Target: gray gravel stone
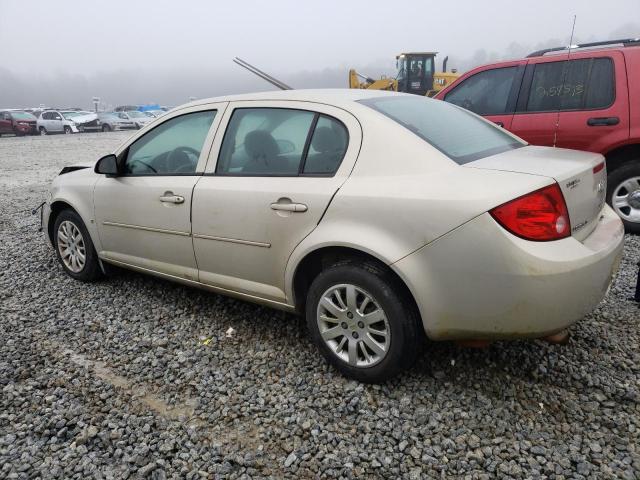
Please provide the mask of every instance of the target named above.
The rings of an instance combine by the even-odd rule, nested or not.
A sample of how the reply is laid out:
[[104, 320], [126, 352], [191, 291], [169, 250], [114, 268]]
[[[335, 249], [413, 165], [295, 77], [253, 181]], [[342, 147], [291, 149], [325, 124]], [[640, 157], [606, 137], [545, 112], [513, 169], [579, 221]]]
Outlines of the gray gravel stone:
[[484, 350], [462, 349], [448, 343], [428, 343], [422, 356], [409, 372], [383, 385], [363, 385], [343, 378], [325, 364], [310, 343], [300, 319], [262, 307], [125, 271], [93, 284], [78, 283], [63, 274], [29, 210], [46, 198], [48, 184], [63, 165], [95, 159], [113, 149], [130, 134], [122, 133], [13, 138], [0, 137], [0, 357], [0, 478], [153, 478], [469, 478], [640, 478], [640, 309], [632, 300], [640, 251], [640, 237], [627, 235], [620, 271], [604, 301], [573, 328], [568, 346], [552, 346], [539, 341], [498, 342]]

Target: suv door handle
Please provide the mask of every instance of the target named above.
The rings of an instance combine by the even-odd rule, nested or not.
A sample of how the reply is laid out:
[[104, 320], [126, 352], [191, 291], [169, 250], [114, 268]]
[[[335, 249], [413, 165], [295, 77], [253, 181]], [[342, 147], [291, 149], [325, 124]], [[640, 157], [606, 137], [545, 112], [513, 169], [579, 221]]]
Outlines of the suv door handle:
[[185, 201], [184, 197], [179, 195], [175, 195], [171, 192], [165, 192], [165, 194], [159, 197], [159, 200], [164, 203], [168, 203], [181, 204]]
[[494, 123], [500, 127], [504, 127], [504, 123], [500, 121], [494, 121]]
[[618, 117], [592, 117], [587, 120], [587, 126], [606, 126], [617, 125], [620, 121]]
[[271, 203], [270, 208], [273, 210], [281, 211], [296, 212], [304, 212], [308, 209], [307, 205], [299, 203]]

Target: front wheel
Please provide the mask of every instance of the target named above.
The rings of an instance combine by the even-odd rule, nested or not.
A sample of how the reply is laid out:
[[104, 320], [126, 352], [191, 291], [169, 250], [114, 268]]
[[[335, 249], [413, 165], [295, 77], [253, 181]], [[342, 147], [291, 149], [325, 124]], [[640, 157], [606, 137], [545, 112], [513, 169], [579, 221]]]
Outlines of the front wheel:
[[107, 124], [103, 124], [102, 126], [102, 130], [103, 132], [107, 132], [111, 131], [111, 127]]
[[64, 126], [64, 133], [67, 134], [71, 134], [72, 132], [72, 131], [71, 127], [67, 126]]
[[608, 184], [607, 201], [621, 218], [624, 223], [626, 232], [640, 234], [640, 160], [635, 160], [611, 172], [608, 177]]
[[96, 251], [83, 221], [75, 211], [68, 209], [61, 212], [56, 219], [54, 226], [54, 246], [56, 250], [56, 255], [65, 272], [74, 279], [86, 282], [94, 281], [101, 276], [101, 272]]
[[353, 262], [335, 265], [321, 272], [312, 283], [307, 296], [306, 315], [308, 329], [313, 340], [327, 361], [333, 365], [346, 376], [367, 383], [377, 383], [387, 380], [414, 362], [424, 339], [413, 302], [389, 272], [374, 264]]

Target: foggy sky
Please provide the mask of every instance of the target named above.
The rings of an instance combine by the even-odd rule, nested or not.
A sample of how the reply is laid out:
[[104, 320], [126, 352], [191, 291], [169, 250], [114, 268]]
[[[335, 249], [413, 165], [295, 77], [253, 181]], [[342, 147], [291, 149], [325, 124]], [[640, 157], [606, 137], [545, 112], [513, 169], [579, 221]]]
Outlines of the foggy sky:
[[582, 0], [488, 1], [460, 0], [445, 2], [420, 1], [338, 1], [248, 0], [224, 1], [108, 0], [104, 2], [68, 0], [54, 2], [46, 0], [0, 0], [0, 106], [75, 105], [89, 107], [92, 96], [98, 95], [108, 104], [159, 102], [172, 105], [186, 102], [191, 95], [197, 98], [273, 88], [230, 62], [237, 55], [295, 87], [347, 87], [347, 70], [353, 66], [373, 77], [383, 73], [394, 75], [395, 54], [405, 51], [438, 51], [438, 70], [445, 55], [450, 55], [449, 66], [464, 70], [495, 59], [520, 57], [538, 48], [568, 44], [574, 14], [578, 15], [574, 41], [589, 41], [640, 35], [640, 0]]

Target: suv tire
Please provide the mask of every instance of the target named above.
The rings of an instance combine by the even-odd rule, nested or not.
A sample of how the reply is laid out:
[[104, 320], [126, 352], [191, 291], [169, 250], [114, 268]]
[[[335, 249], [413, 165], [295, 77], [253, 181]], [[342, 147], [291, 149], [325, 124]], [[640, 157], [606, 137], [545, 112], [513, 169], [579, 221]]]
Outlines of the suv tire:
[[[622, 219], [624, 223], [626, 232], [640, 234], [640, 158], [629, 162], [609, 173], [607, 184], [607, 202]], [[628, 200], [630, 194], [634, 196], [632, 202], [626, 201], [621, 205], [614, 205], [614, 195], [622, 196], [620, 194], [626, 195]], [[637, 221], [630, 219], [632, 215], [639, 218]], [[636, 190], [631, 190], [634, 186]]]

